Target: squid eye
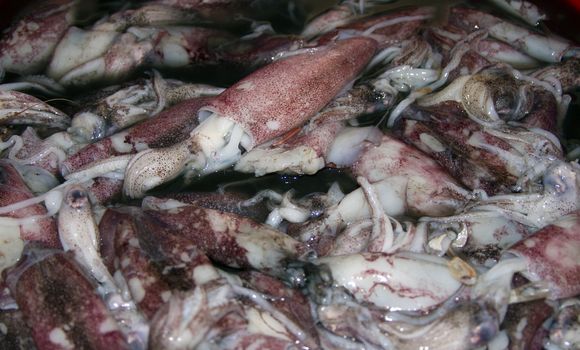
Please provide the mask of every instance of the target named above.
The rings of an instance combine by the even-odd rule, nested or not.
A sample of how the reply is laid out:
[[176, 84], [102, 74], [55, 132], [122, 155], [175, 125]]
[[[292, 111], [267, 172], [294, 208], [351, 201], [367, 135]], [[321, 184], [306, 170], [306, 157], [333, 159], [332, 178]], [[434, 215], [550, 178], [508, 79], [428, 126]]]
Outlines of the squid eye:
[[530, 110], [532, 101], [531, 94], [531, 86], [527, 84], [522, 84], [515, 79], [512, 75], [503, 72], [498, 74], [494, 74], [489, 77], [488, 84], [495, 109], [498, 115], [502, 120], [513, 121], [522, 119]]
[[576, 188], [577, 184], [575, 183], [576, 175], [567, 163], [563, 163], [548, 170], [545, 175], [543, 179], [544, 191], [553, 194], [557, 195], [561, 195], [572, 194]]
[[517, 81], [512, 75], [507, 72], [498, 70], [489, 70], [473, 76], [466, 82], [462, 92], [462, 102], [464, 107], [471, 117], [490, 123], [497, 122], [501, 120], [510, 121], [518, 120], [524, 117], [529, 111], [532, 100], [530, 96], [531, 91], [530, 87]]
[[499, 330], [499, 326], [497, 316], [489, 308], [484, 306], [483, 309], [476, 313], [473, 318], [473, 321], [475, 325], [471, 332], [470, 341], [472, 345], [477, 346], [488, 343], [492, 339], [496, 336]]
[[80, 189], [74, 189], [70, 191], [69, 192], [67, 196], [67, 203], [72, 207], [78, 209], [82, 207], [86, 204], [88, 200], [87, 195], [85, 191]]

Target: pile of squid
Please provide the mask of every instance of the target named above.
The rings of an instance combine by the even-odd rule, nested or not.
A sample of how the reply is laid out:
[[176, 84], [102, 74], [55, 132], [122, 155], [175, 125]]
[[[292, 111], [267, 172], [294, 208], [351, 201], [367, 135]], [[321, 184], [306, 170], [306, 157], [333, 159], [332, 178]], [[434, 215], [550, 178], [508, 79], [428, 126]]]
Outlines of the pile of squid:
[[390, 1], [153, 0], [129, 3], [48, 0], [22, 12], [0, 36], [0, 346], [15, 349], [580, 349], [580, 131], [575, 100], [580, 84], [580, 48], [545, 29], [543, 10], [526, 1], [437, 3]]

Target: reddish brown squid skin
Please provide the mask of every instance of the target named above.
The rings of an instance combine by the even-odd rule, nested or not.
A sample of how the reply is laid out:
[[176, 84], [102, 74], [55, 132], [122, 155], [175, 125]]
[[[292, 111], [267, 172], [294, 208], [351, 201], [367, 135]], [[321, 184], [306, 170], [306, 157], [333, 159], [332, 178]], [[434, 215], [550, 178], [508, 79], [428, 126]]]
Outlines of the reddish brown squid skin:
[[123, 211], [108, 209], [103, 216], [99, 225], [99, 230], [101, 234], [101, 253], [109, 271], [113, 276], [118, 270], [129, 283], [129, 291], [138, 307], [147, 319], [152, 319], [156, 312], [165, 302], [163, 298], [164, 293], [170, 293], [170, 288], [152, 262], [159, 259], [149, 255], [143, 250], [139, 241], [139, 229], [142, 225], [137, 223], [137, 215], [140, 208], [128, 208]]
[[[185, 205], [177, 208], [161, 210], [144, 209], [147, 221], [156, 222], [159, 227], [164, 227], [167, 232], [161, 238], [178, 242], [180, 238], [184, 239], [197, 249], [201, 251], [214, 261], [235, 268], [252, 268], [265, 271], [284, 265], [288, 261], [295, 260], [307, 253], [308, 249], [305, 244], [295, 240], [268, 226], [232, 213], [222, 212], [191, 205]], [[153, 197], [148, 197], [144, 200], [153, 203], [163, 203], [164, 200]], [[276, 258], [264, 255], [276, 253]], [[254, 248], [259, 253], [249, 251]], [[254, 238], [262, 236], [258, 239]]]
[[549, 299], [562, 299], [574, 297], [580, 294], [580, 262], [578, 258], [580, 253], [580, 211], [576, 211], [563, 217], [552, 224], [545, 227], [530, 237], [517, 243], [508, 250], [525, 259], [528, 267], [526, 277], [533, 281], [542, 280], [548, 283], [550, 291]]
[[440, 216], [452, 215], [456, 210], [464, 205], [469, 198], [466, 198], [464, 189], [447, 171], [434, 160], [420, 150], [406, 144], [389, 134], [385, 134], [378, 145], [368, 143], [351, 169], [354, 176], [363, 176], [371, 183], [376, 183], [394, 176], [401, 176], [420, 179], [428, 186], [421, 186], [409, 187], [406, 194], [407, 214], [421, 216], [421, 215]]
[[296, 127], [300, 126], [321, 109], [349, 83], [355, 78], [374, 54], [377, 47], [376, 40], [359, 37], [338, 41], [322, 47], [312, 48], [310, 52], [289, 57], [274, 62], [253, 73], [232, 86], [207, 104], [206, 108], [236, 122], [249, 134], [252, 140], [249, 148], [273, 139]]
[[[445, 139], [422, 122], [408, 119], [401, 119], [395, 126], [394, 132], [398, 138], [426, 153], [440, 164], [451, 174], [469, 189], [483, 189], [488, 194], [492, 195], [508, 188], [504, 185], [499, 185], [498, 175], [492, 173], [484, 167], [477, 164], [476, 162], [457, 154], [452, 147], [445, 145], [441, 141]], [[434, 150], [423, 142], [421, 139], [422, 134], [432, 137], [445, 146], [442, 150]]]
[[[548, 330], [542, 326], [545, 321], [552, 316], [554, 309], [543, 300], [536, 300], [530, 302], [513, 304], [509, 305], [506, 315], [502, 324], [502, 329], [505, 329], [510, 339], [510, 345], [509, 349], [514, 350], [538, 350], [543, 349], [543, 338], [548, 335]], [[526, 322], [524, 328], [520, 329], [522, 322]]]
[[270, 211], [267, 206], [263, 201], [253, 204], [241, 204], [245, 201], [251, 199], [251, 196], [245, 194], [233, 192], [218, 193], [206, 192], [181, 192], [177, 193], [171, 193], [163, 197], [174, 199], [189, 204], [209, 209], [213, 209], [225, 212], [233, 213], [253, 220], [257, 222], [265, 222]]
[[[426, 152], [448, 169], [452, 174], [466, 185], [472, 189], [481, 188], [492, 193], [508, 189], [515, 184], [519, 176], [524, 175], [515, 170], [509, 170], [513, 165], [507, 160], [497, 156], [488, 147], [500, 149], [508, 153], [518, 154], [518, 149], [505, 138], [498, 137], [468, 117], [466, 112], [456, 101], [445, 101], [433, 107], [420, 108], [405, 115], [409, 120], [402, 118], [396, 123], [394, 132], [407, 142]], [[424, 133], [440, 141], [445, 150], [430, 150], [421, 140], [419, 136]], [[561, 150], [552, 144], [546, 153], [555, 158], [563, 158]], [[474, 135], [482, 138], [485, 143], [486, 147], [475, 146], [468, 141]], [[464, 165], [472, 163], [478, 168], [475, 172], [471, 167]], [[545, 114], [549, 113], [547, 109]]]
[[[0, 160], [0, 206], [7, 206], [28, 199], [35, 197], [23, 180], [19, 173], [9, 161], [4, 160]], [[48, 248], [60, 248], [61, 246], [57, 232], [56, 223], [52, 217], [45, 217], [34, 221], [29, 224], [20, 225], [20, 233], [21, 239], [28, 241], [39, 242]], [[48, 214], [46, 208], [41, 204], [35, 204], [13, 211], [7, 214], [8, 216], [16, 219], [20, 218], [24, 219], [33, 216], [40, 216]]]
[[41, 2], [29, 7], [18, 21], [10, 27], [0, 41], [0, 64], [8, 71], [23, 74], [30, 74], [39, 73], [47, 64], [56, 46], [72, 22], [72, 16], [75, 0], [52, 0]]
[[[39, 261], [25, 261], [23, 265], [16, 268], [9, 273], [7, 278], [11, 292], [24, 316], [27, 325], [31, 328], [33, 338], [38, 349], [47, 350], [69, 348], [79, 349], [84, 348], [109, 350], [114, 349], [128, 349], [128, 345], [116, 322], [109, 313], [104, 303], [95, 292], [95, 286], [85, 277], [68, 253], [57, 252], [37, 251], [36, 254], [44, 254], [49, 256], [41, 257]], [[29, 256], [33, 260], [39, 258]]]
[[[136, 145], [142, 144], [152, 148], [165, 147], [176, 143], [182, 141], [188, 137], [190, 132], [198, 125], [197, 115], [196, 114], [199, 108], [208, 102], [208, 98], [202, 97], [187, 100], [176, 105], [162, 112], [150, 119], [144, 121], [126, 130], [127, 133], [123, 141], [124, 145], [132, 150], [128, 153], [137, 153]], [[78, 152], [66, 159], [61, 166], [64, 175], [74, 172], [83, 167], [95, 161], [104, 159], [125, 153], [114, 148], [113, 141], [115, 134], [104, 139], [86, 146]]]
[[[354, 31], [362, 33], [374, 26], [378, 26], [376, 30], [372, 31], [371, 36], [378, 41], [379, 48], [385, 48], [399, 43], [404, 40], [411, 38], [416, 35], [425, 22], [432, 11], [428, 8], [410, 8], [410, 9], [399, 11], [395, 13], [390, 13], [368, 16], [350, 23], [344, 25], [322, 36], [318, 41], [321, 43], [331, 40], [340, 35], [340, 31]], [[380, 24], [395, 20], [401, 17], [414, 17], [417, 16], [425, 16], [425, 18], [412, 20], [380, 27]]]

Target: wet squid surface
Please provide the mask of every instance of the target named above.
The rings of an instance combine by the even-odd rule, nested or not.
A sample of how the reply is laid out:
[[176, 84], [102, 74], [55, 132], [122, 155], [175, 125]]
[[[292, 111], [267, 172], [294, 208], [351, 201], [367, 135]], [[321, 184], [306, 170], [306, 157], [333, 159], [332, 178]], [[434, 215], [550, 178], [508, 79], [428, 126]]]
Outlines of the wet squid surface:
[[529, 1], [498, 1], [437, 4], [400, 1], [182, 1], [160, 0], [129, 4], [52, 0], [22, 11], [0, 38], [0, 349], [580, 349], [580, 137], [577, 118], [580, 69], [580, 48], [574, 42], [545, 30], [546, 13]]

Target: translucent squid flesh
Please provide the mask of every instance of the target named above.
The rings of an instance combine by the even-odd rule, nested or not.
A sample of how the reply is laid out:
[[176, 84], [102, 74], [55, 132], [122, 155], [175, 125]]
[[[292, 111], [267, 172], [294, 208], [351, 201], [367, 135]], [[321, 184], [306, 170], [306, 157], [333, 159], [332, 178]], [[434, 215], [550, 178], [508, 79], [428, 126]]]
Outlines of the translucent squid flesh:
[[[446, 311], [440, 318], [416, 328], [412, 323], [392, 321], [375, 310], [368, 309], [354, 303], [340, 302], [318, 307], [318, 316], [322, 325], [333, 333], [336, 338], [324, 339], [327, 333], [322, 333], [324, 349], [367, 348], [394, 349], [415, 349], [427, 347], [431, 349], [448, 349], [467, 350], [488, 343], [498, 332], [498, 323], [492, 311], [476, 303], [463, 303]], [[334, 346], [326, 342], [331, 342]]]
[[59, 173], [59, 165], [66, 159], [68, 152], [74, 150], [75, 141], [71, 139], [69, 134], [65, 132], [59, 132], [51, 135], [43, 140], [32, 127], [27, 127], [20, 136], [14, 135], [7, 141], [3, 143], [9, 147], [8, 154], [9, 159], [20, 165], [28, 165], [44, 169], [47, 172], [55, 175]]
[[307, 347], [312, 348], [319, 346], [318, 341], [318, 336], [315, 330], [315, 322], [310, 312], [310, 305], [305, 295], [298, 290], [290, 288], [278, 279], [255, 271], [245, 271], [240, 273], [240, 277], [244, 286], [263, 295], [264, 297], [276, 311], [281, 313], [295, 324], [302, 329], [305, 334], [300, 340], [300, 343]]
[[372, 304], [382, 309], [397, 310], [427, 310], [440, 304], [458, 291], [461, 284], [451, 273], [445, 259], [424, 255], [407, 253], [391, 255], [378, 253], [367, 253], [341, 256], [325, 257], [318, 260], [323, 275], [327, 270], [329, 280], [325, 282], [336, 287], [343, 287], [360, 302]]
[[83, 187], [79, 185], [71, 185], [65, 191], [63, 203], [59, 212], [58, 220], [60, 241], [65, 251], [72, 251], [77, 262], [86, 272], [90, 276], [103, 288], [103, 294], [115, 293], [117, 289], [114, 279], [108, 272], [99, 255], [98, 250], [98, 240], [100, 239], [97, 226], [93, 216], [91, 204], [87, 193]]
[[114, 30], [103, 30], [95, 29], [86, 31], [72, 26], [57, 46], [47, 72], [48, 76], [67, 86], [84, 86], [90, 84], [109, 82], [117, 82], [129, 76], [147, 63], [153, 68], [158, 67], [180, 67], [199, 60], [217, 61], [216, 53], [210, 48], [212, 40], [225, 42], [231, 39], [230, 35], [226, 32], [215, 29], [199, 27], [129, 27], [126, 32], [118, 32]]
[[258, 176], [275, 172], [295, 174], [314, 174], [326, 165], [325, 157], [331, 144], [336, 136], [344, 127], [343, 122], [328, 122], [317, 126], [307, 134], [298, 136], [280, 145], [269, 145], [256, 147], [242, 156], [235, 166], [235, 170], [242, 172], [254, 173]]

